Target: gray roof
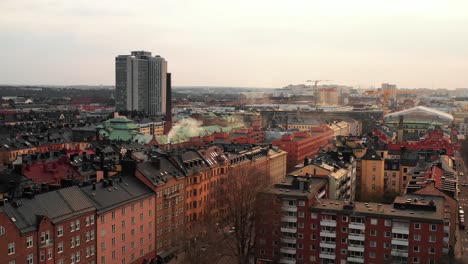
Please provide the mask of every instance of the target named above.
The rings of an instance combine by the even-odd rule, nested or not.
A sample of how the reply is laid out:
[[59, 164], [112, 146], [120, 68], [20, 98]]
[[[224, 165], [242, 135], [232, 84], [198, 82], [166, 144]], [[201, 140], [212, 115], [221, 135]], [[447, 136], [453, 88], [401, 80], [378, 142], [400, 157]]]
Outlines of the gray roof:
[[[86, 186], [81, 189], [89, 198], [97, 209], [97, 213], [100, 214], [107, 211], [113, 210], [124, 204], [131, 203], [140, 199], [154, 195], [153, 191], [136, 178], [132, 176], [118, 177], [114, 176], [107, 180], [112, 180], [112, 186], [105, 187], [103, 182], [96, 184], [96, 190], [93, 190], [93, 186]], [[123, 182], [119, 182], [121, 178]]]
[[8, 203], [1, 208], [12, 220], [20, 231], [22, 234], [36, 230], [41, 215], [49, 218], [52, 223], [58, 223], [68, 219], [71, 219], [83, 213], [94, 211], [94, 206], [86, 196], [82, 193], [78, 187], [74, 186], [72, 187], [66, 188], [38, 195], [31, 199], [21, 199], [13, 203]]

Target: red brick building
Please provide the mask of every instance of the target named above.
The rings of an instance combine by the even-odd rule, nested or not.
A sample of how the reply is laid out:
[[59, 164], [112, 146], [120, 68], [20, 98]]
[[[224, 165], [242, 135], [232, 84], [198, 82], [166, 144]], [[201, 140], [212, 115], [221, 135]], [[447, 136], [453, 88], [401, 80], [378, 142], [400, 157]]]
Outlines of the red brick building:
[[303, 162], [305, 157], [309, 156], [310, 157], [318, 153], [320, 149], [324, 147], [328, 144], [329, 140], [333, 139], [333, 130], [325, 126], [321, 128], [321, 131], [305, 132], [296, 132], [289, 134], [283, 135], [281, 139], [273, 141], [273, 145], [278, 147], [282, 150], [287, 152], [287, 167], [289, 171], [295, 166]]
[[305, 185], [299, 185], [293, 191], [282, 186], [276, 186], [269, 191], [261, 194], [259, 204], [261, 213], [257, 223], [257, 232], [256, 236], [258, 243], [255, 250], [257, 263], [401, 263], [439, 263], [444, 255], [444, 248], [448, 242], [450, 226], [454, 224], [450, 220], [450, 210], [444, 197], [413, 195], [408, 195], [396, 198], [393, 204], [387, 205], [368, 203], [351, 203], [343, 201], [317, 199], [312, 195], [306, 196], [301, 189]]
[[[1, 254], [0, 264], [21, 263], [57, 263], [61, 264], [79, 262], [92, 264], [96, 263], [95, 251], [96, 241], [94, 236], [96, 231], [95, 218], [95, 209], [93, 205], [77, 186], [63, 189], [38, 195], [31, 199], [20, 199], [11, 204], [4, 205], [0, 210], [0, 250], [4, 250]], [[5, 230], [3, 236], [1, 230]]]

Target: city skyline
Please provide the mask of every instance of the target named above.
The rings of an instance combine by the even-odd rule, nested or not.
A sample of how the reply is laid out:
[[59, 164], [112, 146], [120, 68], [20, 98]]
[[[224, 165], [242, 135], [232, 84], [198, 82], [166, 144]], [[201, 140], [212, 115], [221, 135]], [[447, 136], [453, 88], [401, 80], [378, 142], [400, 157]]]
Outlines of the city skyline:
[[174, 86], [223, 86], [271, 88], [302, 83], [309, 79], [329, 79], [335, 83], [365, 88], [387, 82], [396, 84], [401, 88], [468, 88], [464, 77], [468, 64], [468, 34], [468, 17], [465, 13], [468, 3], [461, 1], [410, 1], [332, 1], [313, 3], [298, 1], [293, 4], [277, 1], [241, 1], [225, 3], [214, 1], [155, 3], [148, 1], [114, 3], [110, 1], [75, 3], [71, 1], [3, 1], [0, 8], [10, 11], [0, 17], [0, 33], [3, 37], [1, 43], [0, 82], [4, 84], [95, 85], [111, 85], [115, 83], [114, 58], [116, 54], [124, 54], [131, 50], [148, 50], [167, 59], [170, 63]]

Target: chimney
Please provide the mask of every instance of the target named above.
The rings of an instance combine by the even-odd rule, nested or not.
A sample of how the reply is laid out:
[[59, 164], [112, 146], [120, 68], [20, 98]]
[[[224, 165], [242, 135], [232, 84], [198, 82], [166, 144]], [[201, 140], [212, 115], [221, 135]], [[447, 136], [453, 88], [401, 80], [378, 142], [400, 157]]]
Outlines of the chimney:
[[164, 130], [164, 134], [167, 135], [172, 128], [172, 96], [171, 77], [171, 73], [167, 73], [166, 78], [166, 111], [164, 121], [165, 119]]

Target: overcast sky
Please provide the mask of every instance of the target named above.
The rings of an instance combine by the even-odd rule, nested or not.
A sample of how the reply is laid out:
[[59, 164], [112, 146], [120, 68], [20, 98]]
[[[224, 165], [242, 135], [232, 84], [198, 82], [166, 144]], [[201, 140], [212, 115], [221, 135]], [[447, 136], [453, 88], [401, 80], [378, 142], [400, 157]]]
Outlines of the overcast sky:
[[400, 87], [442, 87], [447, 88], [468, 87], [468, 0], [365, 0], [280, 0], [133, 0], [129, 1], [111, 0], [0, 0], [0, 84], [53, 84], [57, 85], [90, 84], [114, 85], [115, 55], [127, 54], [132, 50], [147, 50], [166, 58], [175, 86], [225, 86], [278, 87], [302, 83], [309, 79], [329, 79], [336, 83], [362, 87], [379, 86], [383, 82], [395, 83]]

